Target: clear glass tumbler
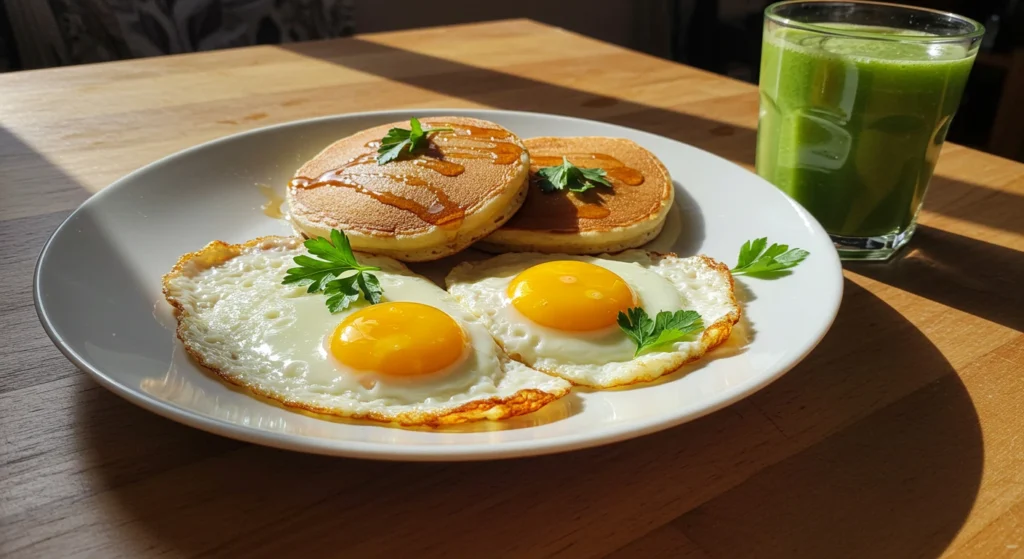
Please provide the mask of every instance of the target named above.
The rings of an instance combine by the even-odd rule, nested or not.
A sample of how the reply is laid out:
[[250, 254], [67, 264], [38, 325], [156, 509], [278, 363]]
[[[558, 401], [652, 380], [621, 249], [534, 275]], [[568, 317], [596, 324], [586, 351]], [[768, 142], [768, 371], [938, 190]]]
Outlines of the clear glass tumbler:
[[982, 25], [968, 18], [932, 10], [884, 3], [797, 0], [770, 5], [765, 13], [760, 74], [760, 110], [756, 162], [757, 172], [796, 200], [820, 221], [844, 259], [885, 260], [911, 238], [930, 178], [985, 31]]

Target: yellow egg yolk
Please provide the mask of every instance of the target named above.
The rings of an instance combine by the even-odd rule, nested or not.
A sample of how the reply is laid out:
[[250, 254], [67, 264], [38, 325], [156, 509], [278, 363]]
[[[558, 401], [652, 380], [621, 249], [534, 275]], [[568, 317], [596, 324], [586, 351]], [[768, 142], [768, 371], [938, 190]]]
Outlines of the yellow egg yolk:
[[605, 328], [615, 324], [619, 312], [623, 312], [637, 304], [635, 295], [627, 283], [618, 275], [600, 266], [580, 261], [565, 260], [548, 262], [531, 267], [517, 275], [508, 286], [507, 293], [514, 307], [522, 314], [537, 324], [565, 331], [587, 331]]
[[405, 377], [435, 373], [449, 367], [461, 358], [465, 350], [467, 341], [461, 326], [449, 315], [434, 307], [414, 302], [387, 302], [369, 306], [350, 315], [337, 326], [330, 340], [330, 351], [338, 361], [356, 370]]

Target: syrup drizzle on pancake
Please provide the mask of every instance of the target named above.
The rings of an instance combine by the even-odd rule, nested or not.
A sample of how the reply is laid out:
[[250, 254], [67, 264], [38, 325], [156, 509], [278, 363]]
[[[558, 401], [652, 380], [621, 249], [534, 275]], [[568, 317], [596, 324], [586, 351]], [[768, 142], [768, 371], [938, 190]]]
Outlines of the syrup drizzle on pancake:
[[[575, 166], [583, 168], [602, 168], [608, 177], [631, 186], [638, 186], [644, 182], [643, 174], [636, 169], [627, 166], [621, 161], [610, 155], [599, 153], [564, 153], [565, 157]], [[530, 163], [537, 168], [562, 165], [562, 156], [533, 156]]]
[[577, 217], [587, 219], [602, 219], [607, 217], [612, 213], [606, 206], [595, 204], [585, 204], [576, 207], [576, 213]]
[[[389, 172], [389, 165], [377, 166], [376, 151], [380, 144], [377, 140], [366, 144], [372, 151], [349, 160], [340, 167], [327, 172], [316, 178], [298, 176], [289, 181], [289, 188], [313, 189], [327, 186], [349, 188], [387, 205], [410, 212], [425, 222], [442, 227], [458, 227], [464, 218], [466, 209], [450, 199], [443, 189], [431, 184], [429, 179], [410, 174]], [[464, 166], [448, 159], [489, 159], [494, 165], [510, 165], [521, 160], [523, 149], [513, 141], [514, 135], [504, 130], [452, 123], [430, 123], [431, 127], [449, 127], [454, 131], [437, 133], [431, 136], [431, 146], [424, 152], [402, 160], [435, 173], [449, 177], [461, 175], [465, 170]], [[371, 179], [386, 179], [385, 184], [402, 185], [425, 189], [433, 195], [435, 201], [429, 206], [379, 187], [380, 181]], [[355, 167], [373, 164], [373, 170]], [[453, 140], [467, 140], [473, 143], [460, 142], [453, 144]]]
[[[613, 156], [601, 153], [578, 153], [574, 152], [563, 154], [572, 164], [582, 168], [600, 168], [605, 170], [607, 177], [630, 186], [637, 186], [643, 184], [644, 180], [643, 174], [639, 170], [629, 167]], [[601, 204], [601, 199], [594, 195], [594, 202], [581, 203], [575, 206], [576, 217], [586, 219], [603, 219], [608, 217], [611, 212], [606, 206]], [[551, 166], [558, 166], [562, 164], [562, 155], [557, 156], [531, 156], [531, 162], [532, 170], [530, 180], [534, 182], [540, 180], [535, 169]]]

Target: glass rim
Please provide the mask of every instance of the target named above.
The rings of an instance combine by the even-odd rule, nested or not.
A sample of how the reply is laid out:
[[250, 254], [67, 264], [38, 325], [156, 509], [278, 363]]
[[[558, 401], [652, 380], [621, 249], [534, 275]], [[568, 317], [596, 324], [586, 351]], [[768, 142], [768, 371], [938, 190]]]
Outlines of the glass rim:
[[[985, 32], [984, 26], [976, 20], [950, 12], [928, 8], [884, 2], [861, 0], [786, 0], [774, 3], [765, 8], [764, 15], [766, 19], [781, 25], [829, 36], [893, 42], [927, 44], [958, 42], [969, 39], [981, 38]], [[799, 4], [830, 5], [860, 5], [899, 9], [926, 14], [946, 17], [964, 22], [974, 28], [970, 31], [953, 35], [903, 36], [883, 35], [847, 30], [841, 30], [817, 24], [798, 21], [780, 15], [775, 12], [780, 8]]]

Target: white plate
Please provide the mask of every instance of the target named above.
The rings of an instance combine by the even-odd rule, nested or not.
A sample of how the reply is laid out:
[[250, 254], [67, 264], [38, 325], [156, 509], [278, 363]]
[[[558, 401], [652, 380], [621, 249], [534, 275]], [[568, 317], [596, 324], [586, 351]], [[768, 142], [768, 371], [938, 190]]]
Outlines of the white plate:
[[[353, 114], [295, 122], [231, 136], [174, 154], [128, 175], [88, 200], [57, 229], [42, 251], [35, 275], [35, 302], [43, 325], [59, 349], [75, 364], [113, 392], [153, 412], [194, 427], [246, 441], [307, 452], [382, 459], [455, 460], [525, 456], [582, 448], [627, 439], [683, 423], [739, 400], [770, 383], [798, 363], [823, 337], [838, 310], [842, 291], [841, 266], [828, 236], [808, 213], [763, 179], [723, 159], [670, 139], [619, 126], [572, 118], [532, 113], [476, 110], [421, 110]], [[431, 115], [460, 115], [495, 121], [522, 136], [610, 136], [630, 138], [657, 154], [677, 182], [677, 209], [652, 247], [685, 255], [703, 253], [732, 265], [744, 240], [763, 236], [809, 250], [812, 255], [787, 277], [773, 280], [738, 278], [738, 293], [746, 315], [728, 343], [696, 364], [654, 383], [616, 391], [580, 391], [534, 414], [501, 422], [482, 422], [441, 430], [405, 430], [372, 424], [319, 419], [258, 400], [217, 380], [191, 362], [174, 336], [171, 309], [161, 296], [161, 278], [182, 254], [196, 250], [215, 238], [233, 243], [268, 234], [291, 234], [287, 223], [264, 216], [261, 207], [265, 200], [256, 183], [276, 185], [280, 191], [299, 165], [333, 140], [375, 125]]]

